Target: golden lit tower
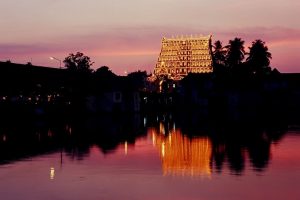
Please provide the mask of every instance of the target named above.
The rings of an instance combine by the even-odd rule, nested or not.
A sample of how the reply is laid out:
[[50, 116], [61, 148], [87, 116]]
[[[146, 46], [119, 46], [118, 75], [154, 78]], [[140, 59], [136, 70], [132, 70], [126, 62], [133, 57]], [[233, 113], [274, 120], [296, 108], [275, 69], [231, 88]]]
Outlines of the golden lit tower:
[[163, 75], [168, 76], [168, 78], [175, 80], [180, 80], [189, 73], [211, 73], [213, 70], [213, 66], [211, 50], [211, 35], [207, 36], [197, 36], [169, 38], [163, 38], [161, 51], [156, 65], [154, 71], [154, 75], [158, 76]]

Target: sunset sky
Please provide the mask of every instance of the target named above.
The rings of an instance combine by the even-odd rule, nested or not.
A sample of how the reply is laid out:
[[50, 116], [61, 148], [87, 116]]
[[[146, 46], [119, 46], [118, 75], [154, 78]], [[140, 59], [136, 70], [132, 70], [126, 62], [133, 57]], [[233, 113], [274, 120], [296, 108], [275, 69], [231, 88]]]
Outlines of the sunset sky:
[[118, 0], [39, 0], [0, 0], [0, 61], [10, 60], [17, 63], [24, 63], [31, 62], [35, 65], [58, 67], [59, 63], [54, 60], [49, 60], [50, 55], [62, 60], [70, 53], [80, 51], [89, 56], [94, 63], [93, 69], [105, 65], [109, 66], [116, 74], [122, 74], [126, 71], [130, 72], [138, 69], [142, 70], [153, 71], [160, 49], [161, 38], [164, 36], [169, 37], [178, 35], [213, 34], [213, 41], [221, 40], [225, 46], [230, 38], [239, 37], [245, 40], [247, 48], [254, 39], [261, 39], [266, 42], [273, 57], [271, 65], [282, 72], [300, 72], [300, 66], [297, 61], [300, 54], [300, 0], [254, 0], [250, 1], [234, 0], [151, 0], [128, 0], [124, 1]]

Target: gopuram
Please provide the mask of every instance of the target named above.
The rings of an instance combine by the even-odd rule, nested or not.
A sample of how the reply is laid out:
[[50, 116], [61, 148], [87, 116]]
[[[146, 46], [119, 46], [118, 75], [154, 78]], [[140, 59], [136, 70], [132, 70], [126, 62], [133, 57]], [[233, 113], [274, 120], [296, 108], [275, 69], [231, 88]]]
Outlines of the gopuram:
[[211, 73], [213, 70], [213, 65], [211, 47], [211, 35], [206, 36], [191, 36], [187, 37], [181, 36], [182, 37], [162, 38], [162, 44], [161, 51], [159, 55], [157, 63], [154, 70], [154, 77], [164, 76], [170, 79], [175, 80], [180, 80], [184, 77], [190, 73]]

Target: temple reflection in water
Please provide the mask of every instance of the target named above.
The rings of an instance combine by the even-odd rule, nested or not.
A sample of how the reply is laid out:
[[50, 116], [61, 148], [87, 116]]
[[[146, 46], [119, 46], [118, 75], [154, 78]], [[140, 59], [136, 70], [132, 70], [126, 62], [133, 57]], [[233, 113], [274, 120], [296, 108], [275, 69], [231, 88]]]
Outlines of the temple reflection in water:
[[159, 131], [154, 128], [149, 128], [148, 131], [152, 138], [153, 144], [159, 151], [160, 157], [162, 161], [162, 165], [163, 175], [187, 176], [196, 177], [210, 177], [211, 171], [210, 163], [212, 152], [212, 145], [210, 139], [207, 137], [201, 137], [189, 138], [181, 133], [180, 129], [176, 129], [174, 128], [166, 133], [165, 130], [166, 130], [163, 123], [160, 123]]
[[[161, 166], [157, 166], [163, 170], [163, 175], [195, 177], [208, 177], [212, 174], [221, 174], [229, 172], [235, 175], [243, 175], [250, 169], [258, 173], [264, 172], [270, 165], [273, 144], [278, 144], [286, 133], [285, 126], [272, 120], [272, 127], [265, 126], [252, 123], [247, 125], [230, 123], [214, 125], [210, 125], [210, 121], [204, 122], [195, 116], [191, 117], [164, 114], [157, 115], [142, 116], [144, 120], [138, 116], [117, 117], [113, 116], [101, 116], [79, 119], [63, 122], [56, 119], [50, 120], [22, 119], [13, 121], [7, 120], [2, 122], [0, 129], [0, 165], [11, 163], [24, 159], [44, 155], [50, 152], [59, 152], [72, 160], [85, 160], [93, 153], [92, 147], [96, 147], [104, 154], [114, 155], [118, 149], [122, 148], [122, 154], [131, 155], [131, 147], [137, 146], [135, 152], [145, 153], [144, 150], [139, 150], [140, 145], [152, 152], [161, 159]], [[55, 176], [56, 168], [50, 165], [50, 179]]]

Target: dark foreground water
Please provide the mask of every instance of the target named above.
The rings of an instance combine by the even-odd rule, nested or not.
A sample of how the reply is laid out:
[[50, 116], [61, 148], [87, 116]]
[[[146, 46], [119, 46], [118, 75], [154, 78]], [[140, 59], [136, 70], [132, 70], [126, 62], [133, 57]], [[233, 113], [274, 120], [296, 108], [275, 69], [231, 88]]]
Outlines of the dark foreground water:
[[28, 120], [21, 122], [10, 121], [1, 123], [0, 134], [0, 198], [4, 200], [22, 200], [26, 199], [59, 200], [90, 199], [90, 200], [109, 199], [227, 199], [233, 200], [238, 199], [273, 199], [300, 199], [300, 131], [297, 126], [292, 126], [284, 124], [272, 123], [266, 126], [248, 123], [216, 124], [193, 118], [185, 118], [175, 119], [167, 114], [162, 116], [142, 117], [138, 116], [114, 117], [103, 116], [77, 120], [69, 122], [42, 120]]

